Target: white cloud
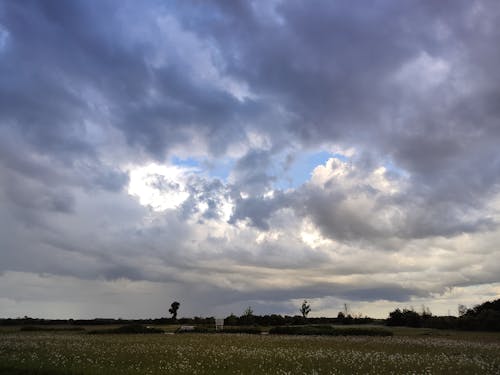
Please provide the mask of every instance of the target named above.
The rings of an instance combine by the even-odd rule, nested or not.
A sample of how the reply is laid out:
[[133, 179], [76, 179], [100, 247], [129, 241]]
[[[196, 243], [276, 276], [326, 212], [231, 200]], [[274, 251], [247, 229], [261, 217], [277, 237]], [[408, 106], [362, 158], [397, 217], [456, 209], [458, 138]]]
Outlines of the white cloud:
[[307, 219], [304, 219], [302, 225], [302, 229], [300, 233], [300, 237], [304, 243], [314, 249], [322, 247], [330, 247], [334, 242], [330, 239], [324, 238], [318, 229]]
[[168, 166], [152, 163], [145, 166], [131, 168], [129, 173], [130, 179], [128, 189], [129, 194], [138, 198], [141, 205], [150, 206], [154, 211], [163, 211], [167, 209], [177, 209], [189, 196], [186, 186], [187, 176], [188, 171], [175, 166]]

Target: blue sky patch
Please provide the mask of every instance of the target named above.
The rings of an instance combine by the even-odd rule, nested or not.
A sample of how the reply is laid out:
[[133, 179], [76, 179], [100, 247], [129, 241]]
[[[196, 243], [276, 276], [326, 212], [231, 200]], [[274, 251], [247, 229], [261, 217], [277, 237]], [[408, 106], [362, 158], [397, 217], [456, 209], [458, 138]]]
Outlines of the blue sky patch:
[[303, 152], [295, 154], [292, 162], [289, 168], [285, 171], [283, 176], [280, 176], [275, 184], [276, 188], [284, 189], [295, 188], [299, 186], [310, 179], [312, 171], [319, 165], [323, 165], [331, 158], [336, 158], [345, 162], [348, 159], [345, 155], [323, 151], [317, 152]]

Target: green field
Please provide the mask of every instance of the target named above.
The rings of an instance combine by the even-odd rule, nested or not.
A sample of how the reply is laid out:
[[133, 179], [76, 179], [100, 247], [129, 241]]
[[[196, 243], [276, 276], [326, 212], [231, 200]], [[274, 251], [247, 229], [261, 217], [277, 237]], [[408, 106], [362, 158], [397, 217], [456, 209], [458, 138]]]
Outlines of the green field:
[[0, 374], [500, 374], [500, 338], [499, 334], [475, 333], [459, 333], [447, 331], [396, 328], [394, 337], [342, 337], [249, 335], [239, 334], [187, 334], [89, 335], [84, 332], [20, 332], [18, 327], [0, 330]]

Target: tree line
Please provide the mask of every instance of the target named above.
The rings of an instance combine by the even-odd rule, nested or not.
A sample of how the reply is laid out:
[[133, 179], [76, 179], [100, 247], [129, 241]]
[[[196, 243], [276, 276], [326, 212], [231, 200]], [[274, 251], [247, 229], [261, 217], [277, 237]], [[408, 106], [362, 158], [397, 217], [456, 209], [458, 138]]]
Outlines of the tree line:
[[396, 309], [389, 314], [386, 324], [390, 326], [400, 326], [447, 329], [470, 330], [493, 331], [500, 331], [500, 299], [492, 301], [488, 301], [469, 309], [462, 305], [459, 306], [459, 316], [433, 316], [429, 309], [423, 309], [420, 313], [412, 309]]
[[[307, 317], [312, 308], [305, 300], [299, 309], [300, 315], [282, 315], [278, 314], [260, 315], [255, 315], [251, 307], [247, 308], [242, 315], [231, 314], [224, 319], [224, 326], [275, 326], [325, 324], [357, 325], [362, 324], [379, 324], [384, 325], [447, 329], [493, 331], [500, 331], [500, 299], [486, 302], [469, 309], [463, 306], [459, 307], [459, 316], [434, 316], [428, 308], [423, 307], [422, 311], [418, 312], [411, 308], [402, 310], [398, 308], [389, 313], [388, 319], [374, 319], [369, 317], [353, 316], [348, 313], [347, 305], [344, 312], [339, 312], [337, 317]], [[104, 319], [100, 318], [92, 319], [43, 319], [27, 317], [0, 319], [0, 325], [6, 326], [23, 325], [72, 325], [76, 326], [85, 325], [139, 324], [150, 325], [182, 324], [199, 325], [215, 325], [215, 317], [176, 318], [181, 304], [176, 301], [171, 304], [169, 311], [172, 316], [153, 319]]]

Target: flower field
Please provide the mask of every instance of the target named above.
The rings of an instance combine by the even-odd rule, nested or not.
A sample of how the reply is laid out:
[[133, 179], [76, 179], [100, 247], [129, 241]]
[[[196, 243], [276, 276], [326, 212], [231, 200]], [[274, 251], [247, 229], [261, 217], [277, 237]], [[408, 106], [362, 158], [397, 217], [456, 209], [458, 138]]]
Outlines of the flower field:
[[232, 334], [220, 335], [213, 334], [153, 335], [89, 335], [84, 333], [64, 332], [0, 332], [0, 374], [459, 374], [500, 374], [500, 342], [496, 340], [484, 341], [478, 339], [407, 336], [381, 337], [354, 337], [284, 336]]

